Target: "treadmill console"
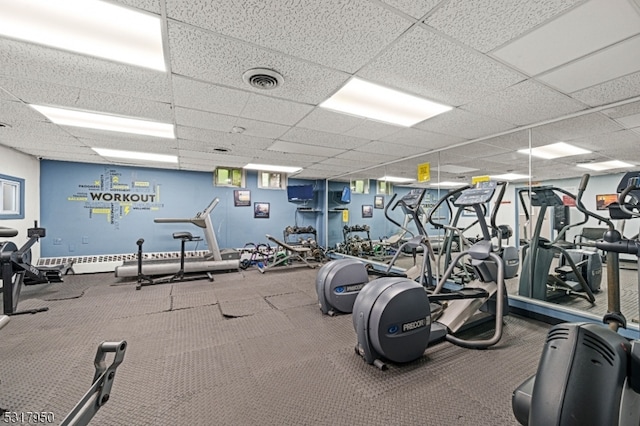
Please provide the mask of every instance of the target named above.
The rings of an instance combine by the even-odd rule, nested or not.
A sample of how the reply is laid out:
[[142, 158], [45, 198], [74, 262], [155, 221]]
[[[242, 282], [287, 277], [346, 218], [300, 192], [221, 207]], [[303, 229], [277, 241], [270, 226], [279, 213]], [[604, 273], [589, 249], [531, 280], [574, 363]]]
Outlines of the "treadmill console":
[[472, 188], [464, 190], [454, 202], [454, 206], [460, 206], [464, 207], [483, 204], [491, 200], [497, 186], [497, 182], [493, 181], [484, 181], [476, 184], [476, 186]]

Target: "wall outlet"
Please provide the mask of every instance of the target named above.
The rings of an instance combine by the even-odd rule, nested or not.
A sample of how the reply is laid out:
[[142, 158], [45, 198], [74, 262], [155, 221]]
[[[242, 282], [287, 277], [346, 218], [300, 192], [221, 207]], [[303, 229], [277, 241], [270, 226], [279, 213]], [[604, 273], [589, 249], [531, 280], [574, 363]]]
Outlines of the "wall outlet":
[[69, 244], [68, 248], [69, 250], [69, 252], [75, 252], [76, 248], [75, 244]]
[[82, 239], [82, 244], [89, 244], [89, 237], [87, 236], [83, 236]]
[[61, 245], [62, 243], [62, 238], [54, 238], [53, 241], [53, 245]]

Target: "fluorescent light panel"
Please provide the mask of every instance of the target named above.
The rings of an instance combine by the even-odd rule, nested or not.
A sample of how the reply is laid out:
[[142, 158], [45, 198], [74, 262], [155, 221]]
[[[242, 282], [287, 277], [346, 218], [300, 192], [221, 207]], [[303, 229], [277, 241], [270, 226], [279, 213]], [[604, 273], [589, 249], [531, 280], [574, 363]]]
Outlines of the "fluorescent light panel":
[[55, 124], [94, 129], [119, 132], [152, 136], [163, 138], [175, 138], [174, 132], [174, 128], [172, 124], [149, 121], [99, 113], [74, 110], [38, 105], [30, 105], [36, 110], [44, 115]]
[[460, 182], [447, 181], [443, 181], [441, 182], [431, 183], [430, 186], [447, 188], [451, 188], [463, 186], [467, 184], [468, 183]]
[[179, 162], [177, 156], [149, 153], [117, 150], [101, 148], [91, 148], [101, 156], [111, 158], [116, 158], [145, 161], [175, 163]]
[[490, 176], [491, 179], [512, 181], [515, 180], [527, 179], [531, 177], [528, 175], [519, 174], [515, 173], [508, 173], [506, 174], [496, 175]]
[[318, 106], [328, 109], [392, 124], [409, 127], [415, 124], [452, 109], [452, 107], [440, 104], [418, 97], [356, 78], [352, 78], [349, 82], [328, 99]]
[[0, 0], [0, 35], [61, 49], [166, 72], [162, 42], [160, 17], [99, 0], [66, 0], [62, 1], [40, 0]]
[[303, 169], [300, 167], [284, 166], [261, 164], [249, 163], [242, 168], [263, 171], [279, 172], [286, 173], [294, 173]]
[[517, 152], [545, 159], [552, 159], [575, 155], [588, 154], [592, 152], [563, 142], [559, 142], [552, 144], [530, 149], [522, 149]]
[[620, 168], [634, 167], [635, 165], [624, 162], [617, 160], [610, 161], [589, 163], [581, 163], [576, 165], [579, 167], [586, 168], [595, 171], [602, 171]]
[[405, 183], [414, 181], [416, 180], [412, 178], [408, 178], [389, 176], [384, 176], [382, 177], [377, 179], [377, 180], [389, 182], [398, 183]]

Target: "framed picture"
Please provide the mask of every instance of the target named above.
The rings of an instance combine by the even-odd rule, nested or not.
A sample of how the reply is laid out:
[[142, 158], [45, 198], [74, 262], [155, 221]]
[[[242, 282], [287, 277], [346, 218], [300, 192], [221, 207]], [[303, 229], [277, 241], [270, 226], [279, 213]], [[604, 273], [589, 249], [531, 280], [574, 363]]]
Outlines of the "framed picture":
[[269, 218], [270, 212], [270, 203], [262, 202], [255, 202], [254, 205], [254, 218]]
[[372, 218], [373, 216], [373, 206], [371, 205], [362, 205], [362, 217], [365, 218]]
[[234, 190], [234, 206], [249, 206], [251, 205], [251, 201], [250, 192], [249, 190]]
[[596, 209], [599, 210], [607, 210], [609, 205], [613, 202], [617, 202], [618, 198], [618, 194], [600, 194], [596, 195]]
[[375, 196], [374, 199], [374, 207], [377, 209], [383, 209], [384, 207], [384, 196]]

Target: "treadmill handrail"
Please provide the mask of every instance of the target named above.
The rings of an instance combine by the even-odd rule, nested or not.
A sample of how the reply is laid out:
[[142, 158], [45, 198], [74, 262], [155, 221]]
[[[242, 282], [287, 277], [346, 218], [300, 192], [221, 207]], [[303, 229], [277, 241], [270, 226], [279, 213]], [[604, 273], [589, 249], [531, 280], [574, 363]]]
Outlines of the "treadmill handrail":
[[191, 218], [155, 218], [154, 221], [156, 223], [190, 223], [202, 228], [206, 228], [206, 219], [217, 205], [219, 202], [219, 198], [215, 197], [203, 211], [197, 213], [195, 217]]

